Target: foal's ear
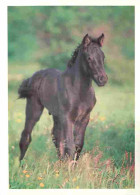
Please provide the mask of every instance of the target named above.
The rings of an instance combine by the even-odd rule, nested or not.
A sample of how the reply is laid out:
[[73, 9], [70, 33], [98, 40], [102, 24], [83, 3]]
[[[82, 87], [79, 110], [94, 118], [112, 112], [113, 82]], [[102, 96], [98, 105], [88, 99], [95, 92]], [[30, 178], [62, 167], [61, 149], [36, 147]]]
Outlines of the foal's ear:
[[86, 34], [83, 39], [82, 43], [83, 43], [85, 49], [90, 43], [91, 41], [91, 39], [88, 34]]
[[103, 33], [102, 34], [101, 36], [97, 38], [98, 43], [100, 46], [101, 48], [103, 46], [104, 40], [105, 37]]

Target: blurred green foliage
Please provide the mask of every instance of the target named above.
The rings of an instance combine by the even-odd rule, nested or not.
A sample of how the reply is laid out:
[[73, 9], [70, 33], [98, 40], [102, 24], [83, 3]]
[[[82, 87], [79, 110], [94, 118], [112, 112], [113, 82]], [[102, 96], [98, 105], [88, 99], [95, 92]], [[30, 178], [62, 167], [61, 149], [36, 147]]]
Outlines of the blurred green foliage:
[[[104, 32], [108, 40], [104, 48], [107, 58], [110, 54], [113, 57], [121, 54], [124, 58], [130, 60], [134, 58], [134, 7], [130, 6], [125, 7], [123, 6], [110, 6], [106, 7], [86, 6], [81, 7], [81, 6], [74, 7], [68, 6], [59, 6], [55, 7], [45, 6], [39, 6], [35, 7], [31, 6], [25, 7], [8, 7], [8, 34], [9, 44], [8, 48], [9, 60], [10, 63], [15, 63], [26, 64], [32, 62], [38, 62], [45, 67], [54, 67], [59, 69], [64, 70], [69, 59], [72, 53], [76, 47], [81, 41], [84, 34], [89, 33], [94, 35], [94, 32], [98, 32], [98, 34]], [[113, 72], [112, 64], [107, 63], [107, 69]], [[120, 53], [116, 53], [116, 46]], [[119, 70], [121, 65], [118, 64], [117, 67]]]

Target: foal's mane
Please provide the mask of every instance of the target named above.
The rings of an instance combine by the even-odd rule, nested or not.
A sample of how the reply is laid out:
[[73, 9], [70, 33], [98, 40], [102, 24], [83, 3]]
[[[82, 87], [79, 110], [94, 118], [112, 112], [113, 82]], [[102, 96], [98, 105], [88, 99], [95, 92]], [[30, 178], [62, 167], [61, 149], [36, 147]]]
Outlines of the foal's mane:
[[72, 55], [70, 60], [69, 61], [67, 65], [68, 68], [69, 66], [69, 68], [73, 66], [78, 55], [81, 45], [80, 43], [74, 51]]
[[[80, 43], [74, 51], [72, 55], [70, 60], [68, 62], [67, 67], [71, 68], [74, 64], [78, 55], [79, 51], [81, 47], [82, 43], [81, 44]], [[97, 38], [94, 38], [90, 36], [89, 37], [92, 43], [93, 42], [97, 45], [98, 43], [99, 45], [98, 40]]]

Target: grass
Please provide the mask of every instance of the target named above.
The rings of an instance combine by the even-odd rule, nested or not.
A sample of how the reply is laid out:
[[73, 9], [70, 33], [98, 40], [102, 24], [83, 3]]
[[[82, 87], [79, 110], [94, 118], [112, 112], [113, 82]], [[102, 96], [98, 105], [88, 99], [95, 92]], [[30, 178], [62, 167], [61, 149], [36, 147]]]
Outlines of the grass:
[[135, 185], [134, 180], [135, 176], [134, 175], [134, 128], [134, 92], [132, 86], [126, 86], [107, 84], [106, 87], [100, 88], [94, 85], [97, 101], [96, 105], [91, 114], [90, 121], [86, 131], [84, 147], [80, 158], [74, 168], [69, 161], [60, 162], [57, 157], [56, 150], [52, 142], [51, 136], [52, 122], [52, 117], [48, 115], [48, 111], [44, 110], [42, 117], [35, 127], [32, 134], [32, 141], [24, 159], [22, 162], [22, 166], [19, 167], [19, 149], [18, 144], [22, 130], [23, 130], [25, 117], [25, 100], [17, 100], [17, 89], [22, 79], [32, 75], [37, 70], [41, 68], [37, 65], [21, 66], [14, 66], [10, 65], [9, 68], [9, 188], [14, 189], [35, 189], [52, 188], [73, 189], [111, 188], [119, 189], [126, 188], [134, 188]]

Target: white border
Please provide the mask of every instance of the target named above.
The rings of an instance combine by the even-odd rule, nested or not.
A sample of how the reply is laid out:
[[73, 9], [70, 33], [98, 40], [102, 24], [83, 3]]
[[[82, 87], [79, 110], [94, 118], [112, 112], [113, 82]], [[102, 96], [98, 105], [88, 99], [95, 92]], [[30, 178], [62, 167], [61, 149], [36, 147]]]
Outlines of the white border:
[[0, 90], [1, 88], [0, 97], [0, 141], [0, 189], [1, 187], [0, 192], [1, 193], [5, 195], [7, 193], [5, 193], [8, 186], [8, 142], [8, 98], [8, 90], [7, 67], [7, 23], [7, 8], [5, 5], [1, 5], [1, 2], [0, 5], [0, 49], [0, 68], [1, 66], [0, 75], [0, 81], [1, 85]]
[[139, 0], [97, 0], [99, 1], [95, 0], [0, 0], [2, 1], [1, 5], [2, 4], [9, 6], [36, 6], [41, 5], [39, 6], [50, 5], [54, 6], [59, 5], [59, 6], [66, 5], [73, 5], [78, 6], [82, 5], [86, 6], [91, 5], [97, 5], [101, 6], [106, 5], [106, 6], [113, 5], [117, 6], [118, 5], [134, 5], [138, 4]]
[[138, 194], [140, 194], [140, 101], [140, 86], [139, 88], [140, 80], [140, 60], [139, 58], [140, 54], [139, 50], [140, 40], [140, 2], [135, 8], [135, 153], [136, 165], [135, 163], [136, 171], [135, 170], [136, 176], [135, 181], [136, 188], [139, 192]]
[[[53, 194], [57, 193], [62, 195], [65, 194], [85, 194], [83, 193], [92, 194], [104, 194], [113, 195], [117, 194], [126, 195], [136, 195], [140, 194], [140, 135], [140, 87], [139, 89], [140, 78], [139, 74], [140, 74], [140, 62], [139, 58], [140, 54], [139, 48], [140, 42], [140, 24], [139, 20], [140, 14], [140, 4], [139, 0], [80, 0], [23, 0], [25, 1], [19, 0], [1, 0], [0, 3], [0, 63], [0, 90], [0, 148], [0, 189], [0, 194], [4, 195], [7, 194], [11, 195], [22, 194], [46, 194], [46, 193]], [[7, 73], [8, 62], [7, 59], [7, 6], [30, 6], [30, 5], [34, 6], [49, 5], [55, 5], [53, 6], [60, 5], [83, 5], [87, 6], [90, 5], [112, 6], [135, 5], [136, 15], [136, 51], [135, 49], [136, 56], [135, 77], [136, 85], [135, 92], [136, 90], [136, 95], [135, 99], [136, 103], [135, 107], [136, 121], [136, 146], [135, 150], [136, 158], [136, 184], [135, 189], [129, 190], [122, 189], [117, 190], [113, 189], [114, 190], [106, 190], [102, 189], [94, 190], [96, 189], [88, 190], [69, 190], [71, 189], [65, 190], [44, 189], [42, 190], [14, 190], [8, 189], [8, 159], [8, 118], [8, 104]]]

